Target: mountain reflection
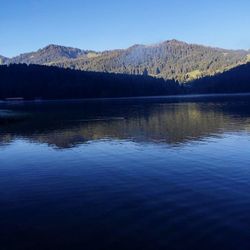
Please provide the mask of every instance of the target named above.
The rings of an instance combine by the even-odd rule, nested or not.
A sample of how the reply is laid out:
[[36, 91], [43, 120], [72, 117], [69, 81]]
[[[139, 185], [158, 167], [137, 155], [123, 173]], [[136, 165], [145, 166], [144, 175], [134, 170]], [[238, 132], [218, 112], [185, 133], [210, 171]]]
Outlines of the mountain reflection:
[[24, 105], [20, 107], [4, 107], [18, 111], [24, 111], [29, 114], [26, 120], [13, 123], [2, 124], [0, 127], [0, 141], [1, 145], [10, 143], [16, 139], [24, 139], [36, 143], [45, 143], [48, 145], [59, 148], [71, 148], [90, 141], [106, 139], [113, 140], [129, 140], [137, 142], [160, 143], [165, 143], [171, 146], [177, 146], [184, 143], [201, 140], [208, 137], [221, 135], [225, 132], [235, 132], [250, 129], [249, 122], [250, 122], [249, 105], [248, 101], [239, 101], [232, 104], [228, 101], [218, 102], [211, 101], [207, 102], [181, 102], [169, 103], [159, 100], [157, 101], [116, 101], [103, 102], [105, 101], [66, 104], [60, 103], [54, 104]]

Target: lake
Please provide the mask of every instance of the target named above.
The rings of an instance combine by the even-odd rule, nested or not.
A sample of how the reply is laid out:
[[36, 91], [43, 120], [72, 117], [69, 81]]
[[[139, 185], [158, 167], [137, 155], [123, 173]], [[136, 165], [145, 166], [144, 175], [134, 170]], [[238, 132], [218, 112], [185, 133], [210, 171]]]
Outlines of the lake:
[[[152, 250], [165, 249], [233, 249], [250, 250], [250, 95], [167, 97], [106, 100], [60, 101], [9, 103], [0, 103], [0, 110], [3, 115], [0, 125], [0, 250], [18, 249], [23, 250], [66, 249], [107, 250], [134, 249]], [[5, 119], [6, 112], [10, 116], [19, 119]]]

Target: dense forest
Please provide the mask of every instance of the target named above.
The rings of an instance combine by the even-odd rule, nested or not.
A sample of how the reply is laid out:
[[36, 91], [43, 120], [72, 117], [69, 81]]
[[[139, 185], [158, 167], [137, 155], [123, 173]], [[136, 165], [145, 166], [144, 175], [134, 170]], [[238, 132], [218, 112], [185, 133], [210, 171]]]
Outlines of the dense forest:
[[250, 63], [247, 63], [247, 64], [239, 66], [221, 74], [218, 74], [214, 76], [209, 77], [205, 77], [201, 79], [199, 79], [187, 85], [188, 87], [188, 93], [239, 93], [250, 92]]
[[173, 80], [166, 81], [162, 79], [158, 79], [148, 76], [142, 76], [118, 74], [101, 73], [93, 72], [88, 72], [38, 65], [14, 64], [8, 66], [4, 65], [0, 66], [0, 99], [19, 97], [26, 99], [55, 99], [88, 98], [121, 97], [146, 96], [159, 95], [167, 95], [180, 93], [181, 89], [178, 83]]
[[30, 64], [49, 65], [85, 71], [116, 73], [136, 75], [148, 75], [156, 78], [173, 79], [183, 82], [187, 82], [207, 76], [211, 76], [228, 70], [239, 65], [244, 64], [250, 60], [250, 52], [243, 50], [228, 50], [217, 48], [213, 48], [199, 45], [191, 44], [175, 40], [170, 40], [158, 44], [150, 45], [135, 45], [127, 49], [114, 50], [101, 52], [82, 50], [74, 48], [55, 45], [50, 45], [35, 52], [25, 53], [10, 59], [4, 58], [0, 59], [2, 64], [21, 63]]
[[132, 75], [109, 73], [103, 73], [66, 69], [49, 66], [20, 64], [0, 65], [0, 99], [20, 97], [26, 99], [59, 99], [92, 98], [119, 97], [154, 96], [182, 94], [207, 93], [231, 93], [250, 92], [250, 63], [237, 67], [225, 72], [195, 80], [187, 84], [180, 84], [174, 80], [166, 80], [145, 75]]

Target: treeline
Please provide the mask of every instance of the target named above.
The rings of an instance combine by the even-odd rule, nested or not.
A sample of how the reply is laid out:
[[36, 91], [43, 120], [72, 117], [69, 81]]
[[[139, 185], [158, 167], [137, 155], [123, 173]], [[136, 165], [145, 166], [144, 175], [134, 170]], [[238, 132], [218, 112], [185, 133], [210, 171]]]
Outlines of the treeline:
[[161, 78], [156, 78], [145, 75], [132, 75], [109, 73], [88, 72], [77, 70], [65, 69], [57, 67], [36, 65], [16, 64], [12, 64], [8, 66], [4, 65], [0, 66], [0, 99], [20, 97], [26, 99], [66, 99], [89, 98], [101, 98], [124, 97], [175, 95], [178, 94], [195, 94], [218, 93], [239, 93], [250, 92], [250, 63], [236, 67], [226, 72], [209, 77], [205, 77], [194, 81], [188, 84], [180, 84], [174, 80], [165, 80]]
[[250, 92], [250, 63], [247, 64], [243, 65], [242, 65], [225, 72], [221, 74], [219, 74], [209, 77], [205, 77], [195, 81], [187, 85], [187, 93], [243, 93]]
[[166, 81], [162, 79], [157, 79], [147, 76], [142, 76], [118, 74], [114, 74], [91, 72], [87, 72], [46, 66], [19, 64], [12, 64], [8, 66], [4, 65], [0, 66], [0, 99], [19, 97], [26, 99], [66, 99], [89, 98], [122, 97], [147, 96], [160, 95], [171, 95], [181, 93], [181, 88], [178, 83], [173, 80]]

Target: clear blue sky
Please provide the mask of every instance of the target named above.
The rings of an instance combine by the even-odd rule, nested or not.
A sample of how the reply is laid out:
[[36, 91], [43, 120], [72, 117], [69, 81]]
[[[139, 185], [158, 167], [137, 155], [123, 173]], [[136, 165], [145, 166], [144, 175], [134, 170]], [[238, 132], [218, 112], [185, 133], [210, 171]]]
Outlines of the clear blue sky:
[[88, 49], [101, 50], [128, 47], [136, 43], [150, 44], [174, 38], [180, 40], [196, 43], [227, 48], [250, 48], [250, 0], [244, 0], [125, 0], [72, 0], [68, 1], [60, 0], [0, 0], [0, 55], [13, 56], [23, 52], [32, 51], [51, 43]]

